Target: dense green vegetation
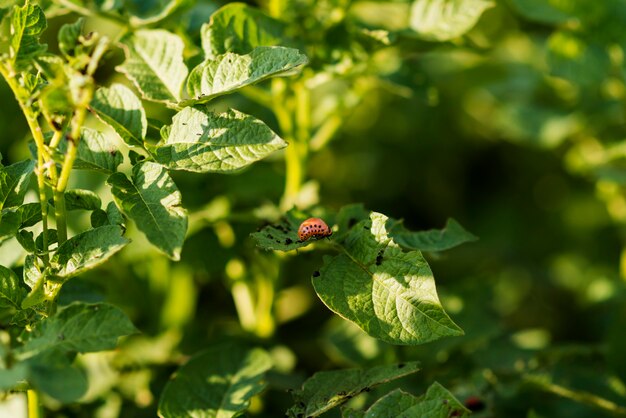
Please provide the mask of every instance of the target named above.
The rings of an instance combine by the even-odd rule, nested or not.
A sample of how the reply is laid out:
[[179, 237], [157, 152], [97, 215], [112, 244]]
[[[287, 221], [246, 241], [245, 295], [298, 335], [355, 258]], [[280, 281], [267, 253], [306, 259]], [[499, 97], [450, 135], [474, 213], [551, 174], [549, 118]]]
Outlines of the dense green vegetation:
[[[577, 417], [626, 416], [626, 253], [622, 250], [625, 223], [626, 5], [622, 0], [430, 0], [360, 1], [266, 0], [247, 4], [188, 0], [85, 0], [25, 1], [0, 0], [0, 99], [0, 210], [0, 417], [226, 417], [235, 416], [416, 417]], [[310, 217], [323, 218], [334, 231], [331, 237], [300, 241], [297, 232], [300, 222]]]

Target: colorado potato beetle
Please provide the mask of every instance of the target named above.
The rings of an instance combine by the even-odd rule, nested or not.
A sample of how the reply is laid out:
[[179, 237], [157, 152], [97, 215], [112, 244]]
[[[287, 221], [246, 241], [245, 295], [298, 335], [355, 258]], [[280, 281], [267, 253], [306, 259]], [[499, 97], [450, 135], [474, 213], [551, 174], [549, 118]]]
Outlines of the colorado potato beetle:
[[328, 236], [332, 235], [332, 230], [328, 226], [322, 219], [318, 218], [309, 218], [301, 223], [298, 229], [298, 236], [300, 241], [305, 241], [313, 237], [318, 238], [328, 237]]

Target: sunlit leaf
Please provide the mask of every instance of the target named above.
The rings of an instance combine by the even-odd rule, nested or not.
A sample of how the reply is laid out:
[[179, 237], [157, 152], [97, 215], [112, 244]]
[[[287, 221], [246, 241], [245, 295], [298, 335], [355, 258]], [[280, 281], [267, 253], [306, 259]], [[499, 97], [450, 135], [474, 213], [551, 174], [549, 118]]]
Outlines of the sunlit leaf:
[[252, 51], [257, 46], [275, 46], [282, 43], [283, 34], [286, 24], [270, 17], [258, 9], [242, 3], [231, 3], [225, 5], [213, 14], [209, 23], [202, 26], [201, 31], [202, 45], [207, 58], [213, 58], [228, 52], [233, 52], [239, 54], [246, 54]]
[[487, 0], [415, 0], [412, 5], [410, 19], [410, 26], [417, 34], [420, 38], [433, 41], [445, 41], [459, 37], [469, 31], [477, 22], [484, 11], [489, 8], [494, 6], [494, 2]]
[[97, 90], [91, 103], [91, 107], [95, 110], [98, 117], [114, 129], [126, 143], [130, 145], [143, 146], [143, 138], [145, 137], [147, 128], [147, 121], [145, 112], [142, 103], [132, 91], [123, 85], [119, 84], [114, 84], [109, 88], [103, 87]]
[[187, 107], [174, 116], [172, 125], [167, 138], [156, 146], [153, 152], [157, 161], [169, 168], [173, 169], [200, 172], [228, 172], [242, 168], [265, 157], [271, 153], [287, 146], [286, 142], [277, 135], [261, 121], [253, 117], [234, 110], [230, 110], [221, 114], [216, 114], [207, 109]]
[[307, 58], [296, 49], [281, 47], [257, 47], [247, 55], [240, 55], [233, 53], [227, 53], [205, 61], [192, 70], [187, 81], [187, 89], [192, 99], [184, 102], [185, 104], [204, 103], [217, 96], [230, 93], [245, 86], [257, 83], [270, 77], [277, 76], [290, 72], [296, 68], [307, 63]]
[[98, 228], [86, 231], [72, 237], [60, 245], [51, 260], [52, 272], [55, 276], [67, 279], [99, 265], [124, 247], [130, 241], [122, 236], [122, 229], [118, 226], [104, 226]]
[[133, 219], [139, 228], [153, 245], [174, 260], [179, 259], [187, 227], [187, 215], [182, 205], [180, 192], [165, 168], [158, 164], [151, 162], [143, 162], [134, 166], [131, 181], [123, 173], [113, 173], [106, 182], [112, 187], [112, 192], [118, 205], [129, 218]]
[[404, 252], [387, 233], [388, 218], [381, 214], [373, 212], [368, 220], [357, 223], [340, 243], [345, 251], [334, 257], [326, 257], [322, 269], [312, 279], [313, 285], [320, 299], [333, 311], [356, 324], [370, 335], [394, 344], [420, 344], [443, 337], [463, 335], [462, 331], [447, 315], [439, 302], [432, 273], [428, 265], [419, 251]]
[[39, 38], [47, 26], [46, 18], [42, 10], [38, 5], [27, 4], [21, 7], [14, 6], [11, 21], [11, 31], [9, 52], [10, 60], [18, 70], [30, 64], [31, 60], [46, 51], [47, 45], [39, 43]]
[[145, 99], [154, 101], [173, 102], [179, 101], [183, 84], [189, 71], [183, 61], [184, 44], [180, 37], [164, 30], [138, 30], [128, 35], [121, 40], [127, 60], [117, 69], [125, 74], [135, 85]]

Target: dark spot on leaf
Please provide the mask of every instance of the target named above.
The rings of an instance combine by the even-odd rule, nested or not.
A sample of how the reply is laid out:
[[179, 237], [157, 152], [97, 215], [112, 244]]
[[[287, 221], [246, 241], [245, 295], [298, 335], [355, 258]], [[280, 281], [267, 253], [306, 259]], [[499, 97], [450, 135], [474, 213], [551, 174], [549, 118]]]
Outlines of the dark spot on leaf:
[[117, 153], [117, 151], [113, 150], [111, 152], [110, 150], [110, 155], [113, 156], [115, 156]]
[[271, 234], [267, 234], [267, 236], [268, 238], [273, 240], [274, 238]]
[[405, 367], [405, 364], [403, 363], [399, 363], [398, 366], [399, 370], [400, 369]]
[[443, 399], [443, 404], [446, 405], [448, 404], [448, 400], [447, 399]]
[[338, 396], [342, 396], [342, 397], [347, 395], [347, 392], [345, 391], [340, 391], [339, 393], [338, 391]]
[[293, 242], [290, 238], [286, 238], [285, 243], [287, 245], [291, 244]]
[[352, 228], [356, 223], [357, 222], [356, 218], [350, 218], [348, 221], [348, 228]]
[[370, 227], [366, 226], [362, 227], [367, 230], [370, 230]]
[[183, 121], [182, 125], [186, 126], [187, 124], [188, 123], [184, 123]]
[[382, 250], [380, 250], [376, 258], [375, 264], [378, 266], [382, 264], [383, 258], [384, 249]]
[[371, 388], [370, 387], [366, 387], [362, 390], [365, 392], [370, 392], [371, 390]]
[[318, 271], [314, 271], [312, 275], [314, 277], [318, 277], [320, 276], [320, 272]]

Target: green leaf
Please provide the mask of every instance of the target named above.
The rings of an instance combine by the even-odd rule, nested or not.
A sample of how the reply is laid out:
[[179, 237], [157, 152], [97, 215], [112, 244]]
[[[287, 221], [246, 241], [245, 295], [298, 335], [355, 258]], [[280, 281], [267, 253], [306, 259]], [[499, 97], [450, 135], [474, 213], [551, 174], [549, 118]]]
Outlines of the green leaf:
[[41, 391], [63, 403], [67, 403], [75, 401], [86, 393], [88, 386], [87, 378], [85, 372], [72, 364], [70, 359], [54, 350], [51, 350], [28, 360], [27, 363], [29, 367], [29, 380], [37, 388]]
[[28, 378], [29, 370], [28, 365], [24, 363], [17, 363], [12, 367], [8, 369], [0, 369], [0, 390], [4, 391], [8, 391], [14, 387], [19, 383], [24, 381]]
[[25, 250], [30, 253], [35, 253], [36, 249], [33, 231], [20, 230], [15, 236], [16, 239]]
[[255, 240], [258, 247], [268, 250], [273, 250], [288, 251], [304, 247], [315, 241], [309, 240], [303, 242], [299, 240], [298, 233], [298, 228], [303, 221], [310, 217], [296, 210], [292, 209], [283, 216], [278, 223], [267, 225], [251, 235]]
[[189, 71], [183, 61], [184, 42], [178, 36], [163, 30], [139, 30], [126, 36], [121, 40], [127, 60], [120, 66], [116, 68], [123, 73], [137, 86], [144, 99], [166, 102], [176, 102], [180, 100], [182, 87]]
[[594, 86], [600, 83], [608, 77], [611, 70], [611, 59], [604, 45], [591, 42], [583, 38], [577, 33], [573, 31], [562, 30], [553, 33], [548, 40], [548, 52], [547, 59], [551, 74], [568, 80], [573, 83], [588, 86]]
[[494, 6], [494, 2], [487, 0], [415, 0], [412, 5], [410, 19], [410, 26], [417, 34], [420, 38], [431, 41], [447, 41], [461, 36], [470, 30], [477, 22], [482, 14], [485, 10]]
[[118, 226], [104, 226], [98, 228], [86, 231], [75, 236], [69, 239], [60, 245], [51, 260], [51, 272], [56, 276], [67, 279], [99, 265], [124, 247], [130, 241], [122, 236], [122, 229]]
[[218, 10], [211, 16], [210, 23], [202, 25], [201, 32], [202, 44], [206, 57], [210, 58], [230, 52], [241, 54], [246, 54], [252, 51], [257, 46], [274, 46], [283, 44], [283, 34], [286, 24], [270, 17], [257, 8], [251, 7], [242, 3], [229, 3]]
[[96, 115], [105, 123], [112, 127], [128, 145], [133, 145], [143, 147], [143, 140], [145, 137], [147, 129], [147, 121], [145, 112], [142, 104], [139, 98], [129, 89], [125, 86], [120, 84], [114, 84], [109, 88], [103, 87], [97, 90], [91, 103], [91, 107], [96, 111]]
[[373, 337], [395, 344], [420, 344], [443, 337], [463, 335], [462, 330], [450, 319], [441, 306], [436, 292], [434, 279], [431, 270], [419, 251], [404, 252], [387, 233], [388, 217], [373, 211], [369, 219], [356, 224], [339, 244], [343, 249], [343, 253], [335, 257], [326, 257], [319, 276], [312, 279], [314, 287], [319, 297], [332, 311], [353, 322]]
[[466, 230], [454, 219], [448, 219], [445, 228], [441, 230], [432, 230], [416, 232], [409, 231], [400, 223], [394, 225], [390, 230], [389, 234], [397, 244], [405, 248], [423, 251], [442, 251], [450, 249], [465, 243], [477, 240], [478, 238]]
[[3, 266], [0, 266], [0, 304], [8, 304], [17, 309], [20, 309], [22, 301], [26, 296], [26, 290], [20, 284], [20, 280], [16, 274], [11, 270]]
[[41, 34], [47, 27], [45, 16], [41, 8], [37, 5], [26, 4], [22, 7], [14, 6], [11, 21], [11, 31], [9, 53], [10, 60], [14, 65], [17, 71], [29, 65], [32, 59], [45, 52], [47, 46], [39, 43], [39, 38]]
[[429, 417], [435, 418], [462, 417], [468, 417], [470, 413], [453, 395], [437, 382], [436, 382], [429, 387], [424, 397], [417, 397], [398, 389], [396, 389], [380, 399], [369, 408], [363, 416], [363, 418], [381, 418], [385, 417], [394, 418]]
[[73, 189], [65, 191], [65, 196], [66, 210], [70, 211], [73, 210], [84, 210], [93, 211], [101, 208], [101, 201], [98, 195], [90, 190], [80, 189]]
[[565, 23], [570, 20], [575, 19], [575, 15], [573, 13], [576, 9], [575, 5], [578, 0], [509, 0], [515, 10], [523, 16], [531, 20], [543, 23], [554, 24], [560, 24]]
[[119, 337], [125, 336], [138, 332], [124, 312], [112, 305], [104, 303], [93, 304], [79, 303], [73, 303], [61, 309], [53, 316], [47, 318], [35, 324], [32, 332], [28, 335], [24, 345], [14, 351], [17, 358], [23, 360], [55, 351], [60, 353], [93, 352], [107, 350], [115, 348]]
[[[107, 139], [105, 135], [98, 131], [84, 127], [81, 131], [81, 139], [78, 146], [77, 155], [73, 168], [80, 170], [89, 170], [96, 171], [108, 174], [115, 172], [117, 168], [123, 161], [123, 157], [120, 151], [116, 147], [114, 143]], [[61, 142], [60, 151], [64, 152], [67, 146], [65, 142]]]
[[150, 162], [143, 162], [134, 166], [131, 180], [121, 173], [115, 173], [108, 178], [107, 182], [112, 188], [112, 192], [118, 205], [127, 216], [134, 220], [138, 227], [153, 245], [175, 260], [179, 259], [187, 228], [187, 215], [182, 205], [180, 192], [165, 168], [158, 164]]
[[58, 237], [56, 229], [48, 229], [47, 240], [48, 240], [47, 244], [47, 248], [45, 248], [43, 241], [44, 236], [43, 232], [38, 235], [35, 241], [36, 249], [40, 252], [45, 252], [49, 250], [50, 246], [58, 242]]
[[42, 272], [38, 265], [37, 257], [34, 255], [27, 255], [25, 259], [23, 273], [23, 280], [31, 289], [31, 290], [22, 302], [21, 306], [24, 310], [35, 306], [43, 302], [45, 299], [44, 285], [46, 276]]
[[36, 163], [32, 160], [25, 160], [8, 166], [0, 167], [0, 209], [20, 206], [22, 203], [27, 190], [30, 178]]
[[205, 108], [197, 108], [187, 107], [174, 116], [172, 126], [167, 139], [158, 144], [153, 151], [156, 160], [167, 167], [173, 169], [197, 172], [228, 172], [242, 168], [265, 157], [271, 153], [287, 146], [286, 142], [278, 136], [260, 120], [232, 109], [224, 113], [216, 114]]
[[12, 208], [8, 209], [3, 209], [1, 213], [0, 224], [0, 242], [13, 237], [19, 229], [21, 224], [21, 214], [19, 208]]
[[42, 220], [41, 207], [40, 203], [27, 203], [20, 206], [19, 209], [21, 220], [20, 228], [25, 228], [33, 226]]
[[65, 24], [59, 29], [58, 36], [58, 44], [60, 52], [66, 57], [73, 57], [75, 52], [76, 47], [80, 44], [79, 40], [84, 26], [84, 18], [79, 18], [74, 24]]
[[373, 387], [417, 372], [419, 368], [419, 362], [408, 362], [395, 365], [387, 365], [374, 367], [366, 370], [358, 369], [353, 369], [318, 372], [304, 382], [302, 389], [293, 392], [295, 405], [286, 412], [289, 417], [315, 417], [347, 401], [353, 397]]
[[160, 418], [172, 418], [237, 417], [248, 408], [251, 398], [262, 391], [265, 387], [264, 377], [266, 372], [271, 366], [271, 359], [266, 352], [258, 348], [249, 350], [239, 345], [219, 345], [195, 356], [186, 364], [179, 369], [171, 381], [165, 386], [159, 402], [158, 413]]
[[289, 73], [296, 68], [307, 63], [307, 58], [296, 49], [281, 47], [257, 47], [251, 53], [244, 55], [229, 53], [204, 61], [192, 70], [187, 81], [187, 90], [193, 98], [182, 103], [186, 105], [207, 102], [217, 96], [233, 92], [245, 86], [253, 84], [274, 76]]

